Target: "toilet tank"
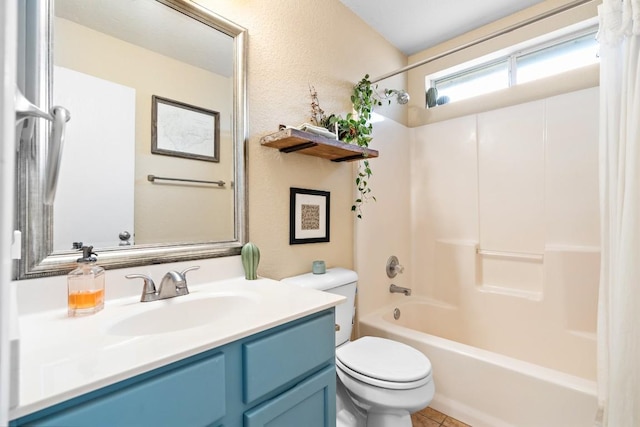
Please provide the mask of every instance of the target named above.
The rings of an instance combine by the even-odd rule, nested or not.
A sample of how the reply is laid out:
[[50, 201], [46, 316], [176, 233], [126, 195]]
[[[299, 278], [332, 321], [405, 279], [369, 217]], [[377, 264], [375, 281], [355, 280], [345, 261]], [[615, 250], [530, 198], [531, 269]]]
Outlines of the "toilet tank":
[[308, 273], [283, 279], [281, 280], [287, 283], [341, 295], [347, 298], [346, 302], [337, 306], [335, 310], [335, 321], [339, 328], [336, 332], [336, 347], [346, 342], [350, 339], [351, 335], [355, 310], [355, 299], [358, 277], [356, 272], [342, 268], [332, 268], [326, 270], [325, 274], [318, 274]]

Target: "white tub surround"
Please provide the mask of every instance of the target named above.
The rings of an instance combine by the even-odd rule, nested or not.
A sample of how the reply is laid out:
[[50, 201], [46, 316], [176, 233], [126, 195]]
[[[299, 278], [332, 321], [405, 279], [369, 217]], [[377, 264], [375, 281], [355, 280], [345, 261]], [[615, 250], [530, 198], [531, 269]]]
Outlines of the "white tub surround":
[[[357, 253], [355, 267], [360, 276], [359, 313], [359, 336], [374, 334], [419, 346], [432, 361], [436, 390], [435, 405], [442, 404], [444, 396], [459, 404], [459, 413], [441, 405], [445, 412], [473, 425], [564, 426], [591, 426], [595, 399], [593, 393], [569, 392], [576, 388], [565, 378], [577, 378], [579, 383], [593, 386], [596, 375], [596, 325], [600, 248], [598, 190], [598, 88], [592, 88], [413, 128], [406, 137], [410, 145], [405, 157], [381, 157], [370, 183], [376, 190], [375, 214], [365, 213], [364, 220], [357, 223]], [[389, 316], [397, 305], [402, 311], [401, 323], [413, 312], [419, 313], [413, 325], [404, 326], [384, 320], [374, 328], [368, 316], [385, 306]], [[383, 270], [387, 257], [397, 254], [406, 271], [390, 282]], [[389, 293], [389, 283], [412, 289], [412, 297]], [[549, 414], [562, 410], [576, 417], [565, 423]], [[400, 215], [398, 197], [408, 200], [409, 214]], [[388, 129], [383, 121], [374, 132], [374, 143]], [[418, 299], [426, 303], [413, 311], [404, 304]], [[526, 361], [517, 368], [504, 367], [502, 361]], [[394, 336], [400, 328], [413, 338]], [[437, 344], [418, 344], [426, 337]], [[465, 416], [475, 411], [484, 414], [480, 417]], [[558, 380], [547, 381], [545, 371]], [[470, 357], [478, 349], [484, 356]], [[535, 411], [549, 415], [544, 420]]]
[[[216, 275], [201, 269], [189, 279], [190, 294], [166, 300], [143, 303], [139, 302], [142, 281], [124, 282], [136, 291], [136, 295], [107, 300], [104, 310], [94, 315], [78, 318], [68, 318], [66, 306], [30, 313], [23, 299], [20, 320], [21, 347], [20, 366], [20, 405], [12, 411], [11, 418], [17, 418], [63, 401], [256, 333], [334, 306], [345, 300], [339, 296], [294, 286], [268, 279], [244, 280], [245, 275], [204, 282], [203, 278]], [[142, 335], [115, 335], [112, 328], [115, 323], [136, 313], [154, 309], [160, 304], [175, 304], [183, 301], [205, 297], [211, 293], [250, 295], [255, 301], [249, 310], [241, 309], [234, 313], [226, 312], [221, 319], [199, 326], [172, 332]], [[108, 271], [112, 277], [126, 274], [132, 270], [143, 271], [147, 268]], [[52, 288], [60, 290], [59, 280], [48, 279]], [[167, 264], [152, 269], [168, 270]], [[112, 292], [116, 292], [117, 284], [112, 283]], [[153, 277], [158, 283], [160, 277], [153, 273]], [[25, 288], [22, 296], [31, 293]], [[213, 319], [218, 314], [211, 312]], [[25, 285], [36, 286], [33, 282]]]

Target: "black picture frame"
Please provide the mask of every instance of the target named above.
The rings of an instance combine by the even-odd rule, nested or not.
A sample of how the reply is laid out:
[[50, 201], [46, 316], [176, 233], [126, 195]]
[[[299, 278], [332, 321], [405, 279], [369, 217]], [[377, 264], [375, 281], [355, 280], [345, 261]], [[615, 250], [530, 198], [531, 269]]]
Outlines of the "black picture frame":
[[300, 244], [330, 242], [330, 192], [324, 191], [291, 187], [290, 190], [290, 237], [289, 241], [290, 245]]
[[220, 112], [206, 109], [170, 99], [152, 95], [152, 138], [151, 153], [205, 161], [220, 162]]

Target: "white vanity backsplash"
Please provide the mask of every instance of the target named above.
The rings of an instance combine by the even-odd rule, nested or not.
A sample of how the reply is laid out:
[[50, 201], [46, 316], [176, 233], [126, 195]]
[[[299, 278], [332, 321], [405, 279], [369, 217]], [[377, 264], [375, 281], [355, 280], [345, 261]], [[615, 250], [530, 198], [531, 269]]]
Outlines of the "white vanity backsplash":
[[[142, 281], [125, 279], [125, 274], [140, 273], [150, 276], [158, 285], [166, 272], [172, 270], [181, 271], [188, 267], [198, 265], [200, 269], [189, 272], [188, 283], [194, 285], [236, 277], [245, 276], [240, 256], [231, 256], [173, 263], [147, 265], [106, 271], [105, 296], [106, 301], [141, 294], [142, 290]], [[66, 308], [67, 304], [67, 275], [56, 276], [11, 282], [17, 295], [18, 311], [20, 315], [32, 314], [45, 311]], [[100, 264], [99, 253], [97, 265]]]

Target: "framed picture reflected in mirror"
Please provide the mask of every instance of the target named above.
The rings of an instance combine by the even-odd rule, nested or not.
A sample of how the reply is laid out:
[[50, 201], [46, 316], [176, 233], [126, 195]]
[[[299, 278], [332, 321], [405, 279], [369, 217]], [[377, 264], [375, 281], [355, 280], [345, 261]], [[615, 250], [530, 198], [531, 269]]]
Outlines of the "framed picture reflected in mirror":
[[220, 141], [220, 116], [219, 112], [209, 110], [177, 101], [152, 95], [152, 142], [151, 153], [214, 162], [219, 162]]

